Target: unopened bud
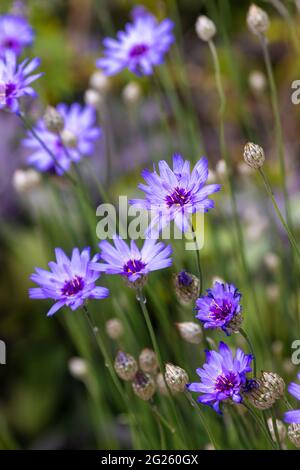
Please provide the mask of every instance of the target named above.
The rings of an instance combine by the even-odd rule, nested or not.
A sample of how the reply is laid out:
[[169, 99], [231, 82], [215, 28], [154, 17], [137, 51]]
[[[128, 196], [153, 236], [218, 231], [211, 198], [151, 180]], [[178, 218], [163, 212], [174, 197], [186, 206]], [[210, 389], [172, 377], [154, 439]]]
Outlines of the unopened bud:
[[127, 381], [133, 380], [138, 369], [137, 363], [133, 356], [122, 351], [119, 351], [115, 359], [114, 366], [116, 372], [119, 377], [124, 380]]
[[199, 344], [201, 341], [203, 336], [201, 327], [198, 323], [192, 322], [180, 322], [182, 323], [177, 323], [176, 326], [182, 338], [186, 341], [193, 344]]
[[156, 390], [156, 385], [154, 380], [150, 374], [142, 372], [143, 371], [138, 371], [135, 375], [132, 385], [133, 390], [136, 395], [143, 400], [147, 401], [151, 399], [153, 396]]
[[12, 184], [16, 191], [20, 193], [26, 192], [27, 191], [37, 186], [38, 186], [41, 181], [41, 177], [39, 173], [32, 169], [23, 170], [19, 169], [14, 172], [12, 180]]
[[188, 375], [187, 374], [185, 370], [178, 366], [176, 366], [170, 363], [166, 363], [165, 374], [165, 380], [169, 387], [171, 391], [176, 392], [184, 392], [186, 388], [186, 386], [189, 381]]
[[263, 148], [256, 144], [250, 142], [245, 145], [244, 150], [244, 154], [243, 154], [245, 162], [252, 168], [256, 169], [261, 168], [265, 160], [265, 157]]
[[285, 389], [285, 384], [282, 378], [278, 374], [271, 372], [262, 372], [262, 376], [258, 378], [248, 381], [246, 395], [245, 395], [251, 404], [256, 408], [262, 410], [268, 409], [272, 407], [274, 403], [284, 395]]
[[100, 93], [105, 94], [110, 88], [110, 81], [109, 77], [104, 74], [101, 70], [97, 70], [91, 75], [90, 80], [90, 87]]
[[88, 369], [86, 361], [82, 358], [78, 357], [74, 357], [70, 359], [68, 364], [69, 370], [71, 374], [74, 378], [81, 379], [85, 378]]
[[211, 19], [204, 15], [202, 15], [198, 17], [195, 27], [196, 31], [196, 32], [199, 38], [204, 41], [209, 41], [215, 36], [216, 32], [216, 28], [215, 24]]
[[65, 122], [63, 117], [54, 107], [50, 106], [48, 106], [44, 115], [43, 119], [47, 130], [53, 133], [59, 133], [63, 130]]
[[139, 365], [143, 372], [151, 373], [155, 373], [157, 370], [158, 366], [158, 362], [157, 357], [155, 353], [152, 349], [146, 348], [145, 347], [140, 354], [139, 359]]
[[293, 443], [295, 447], [300, 448], [300, 424], [293, 423], [288, 426], [288, 436], [289, 440]]
[[[276, 420], [277, 429], [278, 433], [280, 442], [283, 443], [286, 437], [286, 428], [283, 422], [277, 419]], [[276, 434], [273, 426], [273, 422], [272, 418], [269, 418], [267, 422], [270, 433], [274, 442], [277, 442]]]
[[127, 84], [124, 88], [122, 92], [122, 97], [125, 103], [125, 104], [130, 105], [137, 103], [141, 97], [142, 91], [140, 85], [136, 82], [132, 81]]
[[156, 381], [157, 387], [159, 391], [162, 395], [167, 396], [169, 392], [164, 377], [162, 373], [159, 373], [156, 378]]
[[198, 278], [192, 274], [185, 271], [173, 275], [173, 281], [175, 289], [176, 297], [177, 295], [178, 300], [185, 304], [189, 303], [197, 299], [199, 295], [200, 287], [200, 282]]
[[252, 91], [259, 94], [263, 92], [265, 90], [267, 81], [265, 76], [262, 72], [258, 71], [255, 71], [251, 72], [248, 79], [249, 85]]
[[87, 91], [86, 89], [84, 96], [84, 100], [86, 104], [95, 108], [96, 108], [100, 107], [103, 101], [103, 99], [99, 92], [93, 89], [88, 89]]
[[71, 148], [76, 148], [78, 141], [77, 136], [71, 131], [65, 128], [61, 133], [61, 136], [62, 142], [66, 147]]
[[258, 35], [263, 34], [265, 34], [269, 27], [269, 18], [267, 13], [262, 9], [253, 3], [248, 10], [247, 19], [247, 24], [251, 32]]
[[117, 318], [112, 318], [107, 321], [105, 325], [107, 335], [112, 339], [115, 340], [119, 339], [123, 334], [124, 332], [123, 325], [121, 321]]

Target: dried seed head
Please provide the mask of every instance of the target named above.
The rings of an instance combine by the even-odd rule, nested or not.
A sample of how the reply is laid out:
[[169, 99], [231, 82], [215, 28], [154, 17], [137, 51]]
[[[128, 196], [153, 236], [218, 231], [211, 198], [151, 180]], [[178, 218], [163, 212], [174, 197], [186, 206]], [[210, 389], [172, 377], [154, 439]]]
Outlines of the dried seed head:
[[243, 317], [242, 313], [237, 313], [232, 319], [226, 326], [226, 329], [229, 334], [236, 333], [238, 333], [242, 325], [243, 321]]
[[169, 392], [164, 377], [162, 373], [159, 373], [156, 378], [156, 384], [159, 391], [162, 395], [167, 396]]
[[277, 400], [283, 396], [285, 391], [285, 384], [282, 378], [278, 374], [271, 372], [262, 372], [262, 376], [253, 380], [247, 382], [247, 389], [245, 395], [251, 404], [256, 408], [262, 410], [268, 409], [272, 407], [276, 400]]
[[150, 374], [142, 372], [143, 371], [138, 371], [135, 375], [132, 385], [133, 390], [136, 395], [143, 400], [147, 401], [151, 399], [154, 394], [156, 390], [156, 385], [154, 380]]
[[254, 93], [260, 94], [261, 93], [265, 90], [267, 82], [265, 75], [261, 72], [256, 70], [251, 72], [248, 79], [249, 85], [251, 89]]
[[137, 82], [133, 81], [127, 84], [124, 88], [122, 92], [122, 96], [124, 103], [128, 105], [132, 105], [136, 103], [140, 100], [142, 93], [141, 87], [140, 86]]
[[167, 363], [165, 369], [165, 380], [169, 387], [172, 392], [181, 392], [185, 391], [186, 387], [186, 385], [189, 381], [188, 375], [187, 375], [186, 371], [178, 366], [176, 366], [170, 363]]
[[[283, 422], [279, 420], [276, 419], [277, 428], [279, 436], [280, 442], [283, 443], [286, 437], [286, 428]], [[272, 418], [269, 418], [267, 422], [269, 427], [270, 433], [274, 442], [276, 442], [277, 441], [275, 431], [273, 425], [273, 423]]]
[[39, 173], [32, 169], [23, 170], [19, 169], [14, 172], [12, 180], [12, 184], [15, 190], [20, 193], [26, 192], [39, 185], [41, 181], [41, 177]]
[[116, 372], [119, 377], [124, 380], [127, 381], [133, 380], [138, 369], [137, 363], [133, 356], [130, 355], [122, 351], [119, 351], [115, 359], [114, 366]]
[[198, 17], [197, 21], [195, 26], [196, 32], [199, 38], [204, 41], [209, 41], [215, 36], [216, 32], [216, 28], [215, 24], [211, 19], [204, 15]]
[[139, 364], [142, 371], [150, 373], [156, 373], [158, 366], [158, 362], [157, 357], [155, 353], [152, 349], [146, 348], [145, 347], [140, 354], [139, 359]]
[[43, 119], [47, 130], [53, 133], [59, 133], [63, 130], [64, 126], [64, 119], [62, 115], [53, 107], [52, 106], [48, 106], [44, 115]]
[[244, 154], [243, 154], [245, 162], [252, 168], [256, 169], [261, 168], [265, 160], [265, 157], [263, 148], [256, 144], [248, 142], [245, 146], [244, 149]]
[[88, 369], [86, 361], [82, 358], [78, 357], [74, 357], [69, 360], [68, 364], [69, 370], [72, 376], [78, 379], [82, 379], [86, 377], [87, 371]]
[[101, 94], [97, 91], [93, 89], [88, 89], [87, 91], [86, 89], [84, 96], [84, 100], [86, 104], [95, 108], [99, 108], [103, 102], [103, 98]]
[[143, 288], [146, 283], [148, 279], [148, 275], [142, 275], [135, 281], [129, 281], [127, 277], [125, 276], [123, 276], [123, 278], [127, 287], [134, 289], [139, 289]]
[[76, 135], [71, 131], [67, 129], [64, 129], [61, 133], [61, 138], [64, 145], [69, 148], [75, 148], [77, 145], [78, 140], [77, 139]]
[[111, 82], [110, 81], [109, 77], [105, 75], [102, 71], [98, 70], [91, 75], [90, 80], [90, 87], [100, 93], [105, 94], [108, 90], [109, 92]]
[[117, 318], [112, 318], [107, 321], [105, 325], [106, 332], [109, 337], [114, 340], [118, 339], [123, 335], [124, 331], [122, 322]]
[[178, 300], [184, 304], [190, 303], [198, 298], [200, 289], [200, 282], [198, 278], [192, 274], [184, 271], [173, 275], [173, 283], [175, 288], [175, 292]]
[[201, 341], [203, 336], [201, 327], [198, 323], [192, 322], [183, 322], [179, 323], [176, 323], [176, 326], [182, 338], [186, 341], [193, 344], [199, 344]]
[[269, 18], [267, 13], [262, 9], [256, 5], [252, 4], [249, 9], [247, 15], [247, 24], [251, 32], [258, 35], [265, 34], [269, 27]]
[[300, 448], [300, 424], [293, 423], [288, 426], [288, 434], [289, 440], [293, 443], [295, 447]]

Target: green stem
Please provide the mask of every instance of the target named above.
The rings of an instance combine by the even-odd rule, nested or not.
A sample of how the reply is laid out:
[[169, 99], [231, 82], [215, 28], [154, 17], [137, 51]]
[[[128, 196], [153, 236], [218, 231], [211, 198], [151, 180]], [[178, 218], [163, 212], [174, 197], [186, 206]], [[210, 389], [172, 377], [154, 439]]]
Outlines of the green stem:
[[279, 434], [276, 417], [275, 414], [273, 406], [270, 411], [271, 413], [272, 422], [273, 426], [273, 429], [276, 439], [279, 450], [282, 450], [282, 448]]
[[247, 333], [241, 328], [240, 327], [239, 331], [246, 341], [250, 349], [251, 353], [253, 357], [253, 376], [256, 377], [257, 373], [257, 369], [256, 358], [253, 345]]
[[196, 233], [194, 227], [192, 223], [193, 242], [197, 245], [196, 251], [196, 255], [198, 271], [199, 278], [200, 284], [200, 291], [199, 295], [201, 296], [203, 291], [203, 274], [201, 265], [200, 254], [200, 250], [198, 249]]
[[272, 439], [271, 439], [267, 430], [267, 423], [265, 427], [263, 422], [256, 414], [252, 409], [251, 407], [244, 403], [243, 402], [244, 407], [248, 410], [255, 422], [256, 422], [266, 438], [268, 440], [274, 450], [276, 448], [274, 443]]

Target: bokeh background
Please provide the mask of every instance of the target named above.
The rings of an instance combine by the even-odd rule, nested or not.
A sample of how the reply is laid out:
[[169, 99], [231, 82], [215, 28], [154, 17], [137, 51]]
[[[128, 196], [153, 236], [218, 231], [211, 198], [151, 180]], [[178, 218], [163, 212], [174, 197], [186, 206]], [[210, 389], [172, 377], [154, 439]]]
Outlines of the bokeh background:
[[[267, 85], [253, 79], [253, 71], [265, 72], [259, 41], [247, 30], [245, 18], [250, 2], [246, 0], [198, 0], [140, 1], [159, 18], [172, 17], [176, 23], [177, 46], [173, 48], [158, 77], [137, 79], [127, 71], [110, 80], [110, 88], [100, 104], [99, 120], [105, 132], [91, 161], [82, 163], [82, 172], [91, 189], [91, 195], [95, 209], [101, 201], [93, 174], [104, 184], [107, 179], [107, 161], [105, 155], [109, 151], [109, 195], [115, 203], [119, 194], [134, 196], [142, 168], [177, 151], [193, 161], [206, 154], [217, 181], [223, 183], [224, 169], [220, 154], [218, 131], [218, 103], [213, 68], [208, 48], [196, 35], [194, 25], [198, 16], [204, 12], [216, 22], [218, 34], [216, 39], [227, 101], [226, 116], [226, 141], [233, 164], [239, 212], [245, 236], [247, 255], [261, 311], [254, 311], [250, 290], [243, 284], [247, 316], [246, 325], [256, 343], [258, 361], [266, 369], [274, 369], [288, 380], [294, 379], [297, 369], [291, 362], [291, 343], [299, 334], [299, 302], [286, 293], [298, 283], [288, 263], [281, 270], [268, 267], [265, 258], [269, 251], [278, 255], [288, 252], [288, 242], [276, 221], [257, 175], [242, 164], [242, 150], [246, 141], [251, 140], [263, 146], [267, 156], [266, 169], [281, 203], [280, 175], [275, 153], [274, 124]], [[61, 312], [55, 318], [46, 318], [47, 302], [29, 301], [27, 292], [30, 285], [29, 276], [35, 266], [44, 266], [53, 256], [53, 248], [60, 245], [69, 252], [76, 242], [81, 247], [92, 243], [82, 213], [66, 182], [52, 178], [27, 191], [20, 191], [14, 183], [15, 170], [26, 167], [26, 152], [20, 143], [25, 133], [16, 117], [2, 111], [0, 119], [0, 337], [7, 345], [7, 365], [0, 367], [0, 448], [132, 448], [127, 418], [113, 393], [109, 377], [86, 330], [80, 313]], [[137, 2], [116, 0], [29, 0], [22, 4], [36, 32], [36, 40], [29, 56], [40, 56], [45, 76], [35, 85], [40, 97], [30, 108], [31, 117], [39, 117], [48, 104], [83, 102], [96, 59], [101, 55], [101, 40], [123, 28]], [[298, 234], [300, 226], [300, 141], [299, 137], [300, 107], [291, 103], [291, 83], [300, 77], [299, 55], [285, 20], [270, 1], [260, 1], [260, 5], [270, 13], [271, 25], [268, 36], [278, 91], [285, 143], [288, 185], [292, 203], [294, 224]], [[149, 304], [166, 359], [188, 367], [190, 374], [199, 363], [200, 352], [193, 346], [184, 344], [173, 325], [180, 319], [192, 319], [191, 308], [179, 306], [171, 287], [171, 272], [155, 273], [148, 286]], [[208, 288], [213, 276], [222, 276], [238, 284], [240, 273], [232, 237], [232, 224], [227, 193], [215, 197], [217, 209], [207, 220], [205, 245], [202, 255], [205, 268], [205, 283]], [[132, 292], [128, 292], [120, 280], [105, 281], [112, 291], [111, 299], [92, 308], [101, 328], [107, 319], [116, 316], [125, 321], [125, 346], [134, 355], [150, 343]], [[93, 372], [84, 383], [71, 375], [68, 364], [71, 357], [79, 355], [87, 359]], [[132, 405], [143, 420], [149, 436], [149, 447], [155, 446], [155, 423], [142, 404], [136, 402]], [[195, 269], [193, 258], [178, 247], [175, 266]], [[192, 447], [202, 448], [208, 443], [201, 433], [197, 434], [197, 416], [191, 416], [194, 428]], [[133, 80], [138, 83], [140, 98], [129, 101], [123, 89]], [[299, 32], [300, 16], [294, 1], [283, 1]], [[230, 435], [223, 447], [239, 447], [239, 439]], [[1, 0], [0, 14], [10, 11], [13, 2]], [[211, 416], [213, 425], [219, 426], [220, 417]], [[113, 355], [118, 347], [108, 341], [108, 345]]]

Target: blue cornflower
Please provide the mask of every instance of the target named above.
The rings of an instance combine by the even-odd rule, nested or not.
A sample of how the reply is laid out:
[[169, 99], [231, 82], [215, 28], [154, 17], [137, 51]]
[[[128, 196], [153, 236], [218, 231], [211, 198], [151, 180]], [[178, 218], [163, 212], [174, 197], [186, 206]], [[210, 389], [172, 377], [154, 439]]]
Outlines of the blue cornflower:
[[51, 152], [55, 159], [45, 150], [32, 134], [28, 131], [27, 138], [23, 140], [24, 145], [29, 148], [32, 152], [27, 161], [39, 171], [43, 172], [55, 170], [57, 174], [62, 174], [70, 168], [72, 162], [77, 163], [81, 160], [82, 156], [88, 156], [92, 154], [94, 149], [94, 141], [100, 137], [101, 133], [101, 128], [95, 127], [96, 119], [96, 112], [94, 108], [75, 103], [69, 107], [64, 104], [59, 104], [56, 108], [64, 120], [64, 129], [60, 134], [50, 132], [46, 127], [44, 120], [40, 119], [37, 123], [34, 129], [46, 146]]
[[[284, 415], [284, 421], [288, 423], [300, 424], [300, 409], [298, 410], [287, 411]], [[292, 382], [289, 386], [288, 389], [289, 393], [295, 397], [296, 399], [300, 401], [300, 385]], [[300, 380], [300, 372], [298, 375], [298, 379]]]
[[[233, 284], [221, 283], [216, 281], [214, 284], [212, 289], [207, 289], [207, 294], [202, 296], [196, 300], [196, 309], [197, 311], [196, 318], [200, 320], [203, 324], [204, 328], [209, 329], [221, 328], [226, 334], [230, 334], [232, 330], [236, 330], [236, 326], [241, 322], [242, 318], [241, 314], [242, 308], [240, 304], [241, 295], [237, 288]], [[237, 321], [239, 318], [240, 322]]]
[[90, 260], [90, 249], [86, 248], [80, 253], [78, 248], [74, 248], [70, 260], [61, 248], [55, 248], [56, 262], [49, 262], [50, 272], [36, 267], [36, 273], [31, 275], [31, 280], [39, 285], [39, 288], [29, 288], [29, 297], [33, 299], [52, 299], [56, 301], [52, 307], [48, 312], [47, 316], [51, 316], [56, 313], [59, 309], [65, 306], [69, 307], [74, 311], [83, 305], [87, 299], [104, 299], [110, 294], [107, 288], [96, 286], [95, 283], [101, 275], [92, 268], [92, 264], [96, 262], [99, 258], [98, 253]]
[[133, 283], [139, 279], [146, 276], [149, 272], [169, 267], [172, 263], [171, 255], [172, 251], [171, 245], [166, 245], [162, 242], [158, 242], [152, 239], [146, 239], [142, 248], [140, 250], [132, 239], [129, 247], [119, 236], [113, 236], [115, 248], [106, 240], [100, 242], [99, 246], [101, 250], [101, 259], [106, 263], [97, 263], [93, 264], [93, 268], [108, 274], [120, 274], [127, 278], [129, 282]]
[[41, 73], [30, 75], [40, 64], [40, 59], [36, 58], [30, 61], [26, 59], [18, 66], [16, 56], [12, 51], [7, 51], [2, 59], [0, 59], [0, 109], [6, 109], [15, 112], [19, 112], [19, 99], [24, 96], [36, 97], [36, 93], [30, 85], [34, 81], [43, 75], [43, 73]]
[[151, 75], [153, 72], [153, 67], [161, 64], [167, 51], [174, 40], [174, 37], [172, 33], [173, 23], [170, 19], [166, 19], [159, 23], [155, 17], [146, 10], [143, 9], [133, 15], [133, 23], [126, 23], [125, 30], [117, 32], [117, 39], [105, 38], [103, 44], [105, 48], [104, 53], [105, 57], [98, 59], [97, 66], [103, 70], [106, 75], [114, 75], [126, 68], [138, 75]]
[[4, 15], [0, 16], [0, 56], [4, 56], [6, 51], [8, 50], [12, 51], [15, 55], [20, 55], [25, 47], [27, 47], [31, 45], [34, 39], [34, 34], [33, 30], [26, 19], [22, 16], [9, 14]]
[[134, 199], [129, 202], [140, 209], [145, 209], [152, 212], [153, 216], [151, 223], [147, 230], [146, 235], [150, 233], [156, 235], [173, 219], [182, 232], [190, 231], [191, 225], [189, 218], [192, 214], [200, 211], [205, 212], [214, 207], [214, 202], [208, 198], [209, 195], [220, 190], [221, 186], [217, 184], [205, 185], [208, 175], [208, 160], [202, 157], [197, 163], [191, 173], [190, 170], [190, 161], [184, 161], [181, 155], [175, 154], [173, 157], [173, 171], [169, 166], [166, 161], [163, 160], [158, 163], [159, 174], [154, 167], [154, 173], [146, 169], [141, 173], [147, 184], [139, 184], [139, 188], [146, 193], [145, 199]]
[[203, 367], [196, 370], [201, 380], [201, 383], [193, 383], [186, 385], [189, 391], [201, 393], [198, 399], [200, 403], [211, 406], [216, 412], [220, 413], [220, 402], [230, 399], [237, 403], [241, 403], [243, 399], [242, 395], [247, 382], [247, 378], [246, 374], [252, 370], [250, 364], [254, 357], [250, 354], [245, 354], [241, 349], [237, 349], [235, 356], [233, 356], [232, 352], [225, 343], [220, 342], [219, 347], [219, 352], [213, 351], [206, 351], [206, 362]]

